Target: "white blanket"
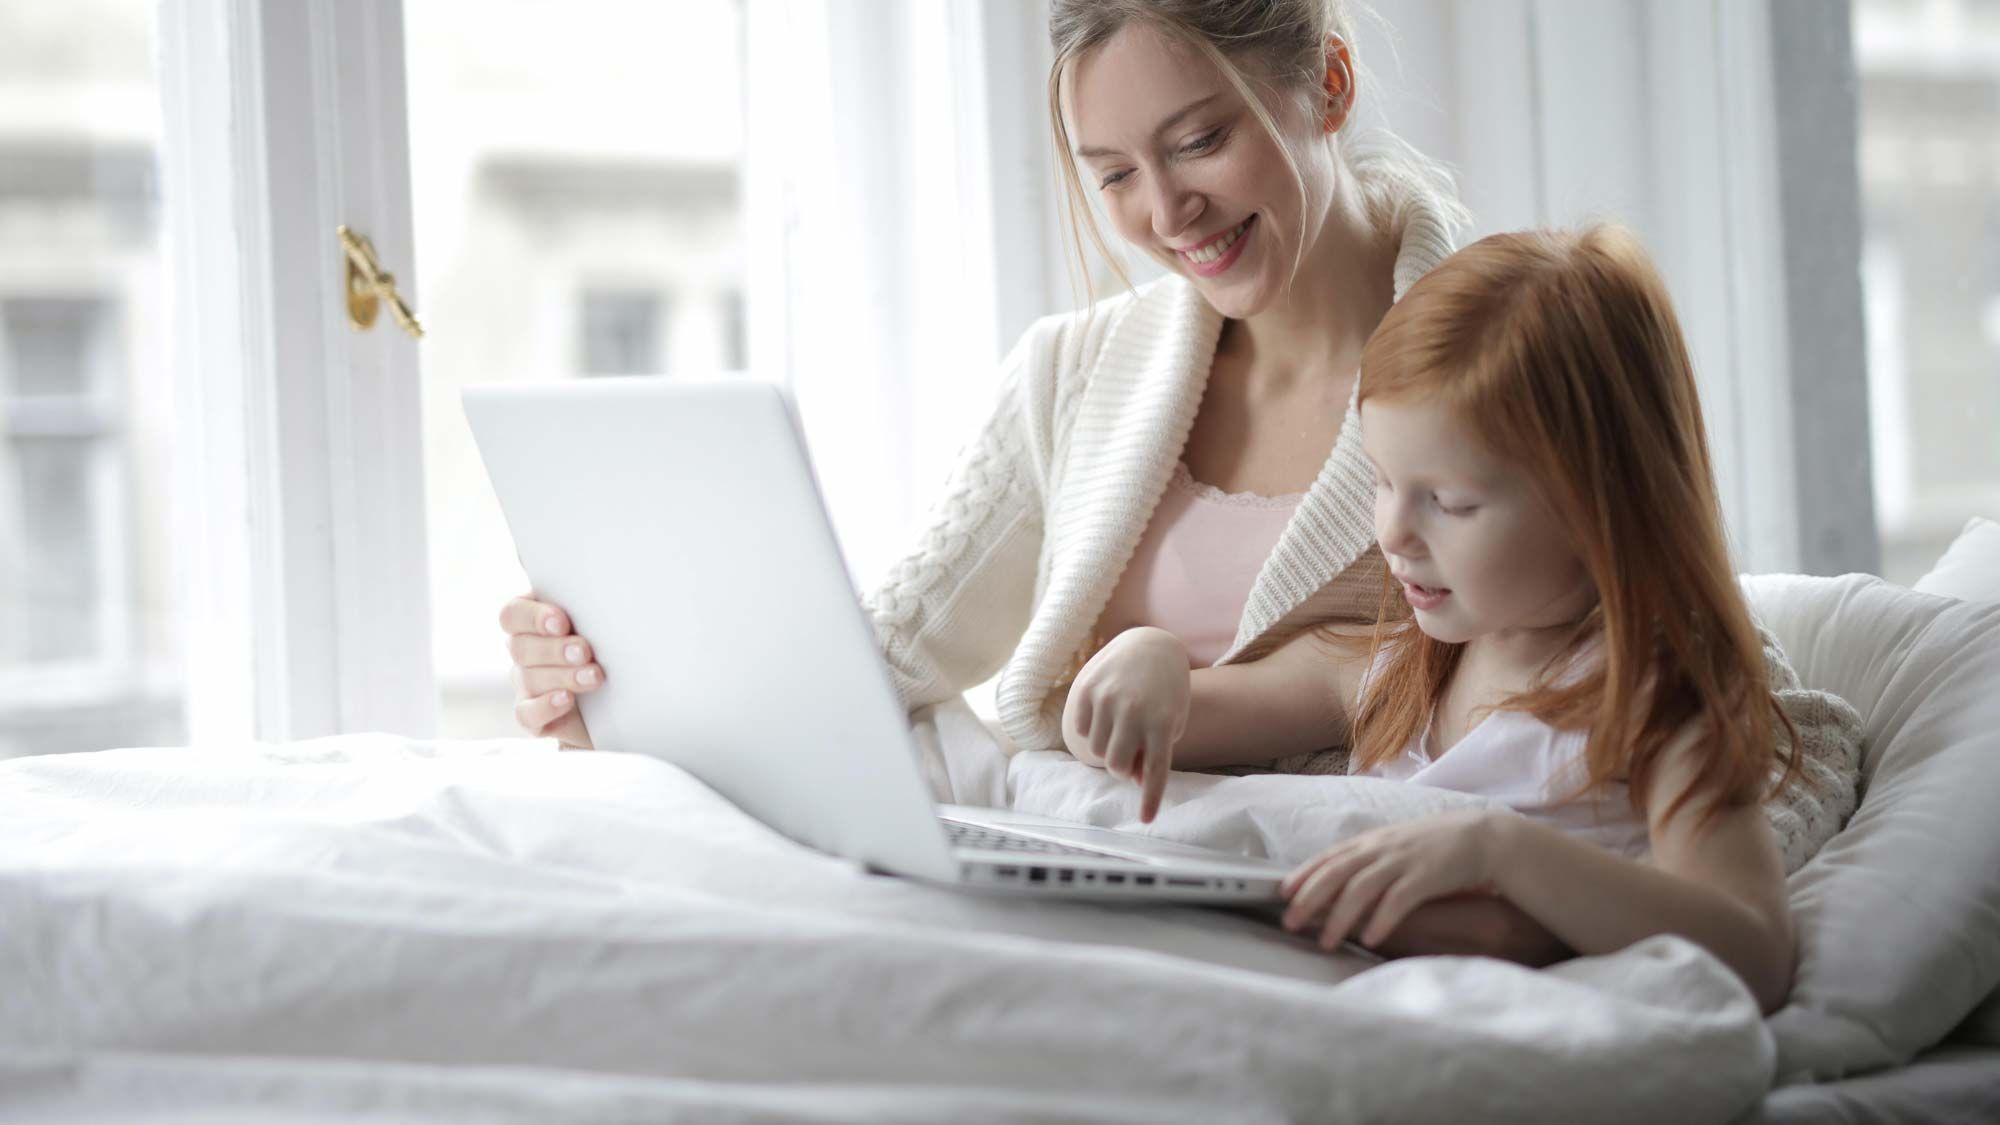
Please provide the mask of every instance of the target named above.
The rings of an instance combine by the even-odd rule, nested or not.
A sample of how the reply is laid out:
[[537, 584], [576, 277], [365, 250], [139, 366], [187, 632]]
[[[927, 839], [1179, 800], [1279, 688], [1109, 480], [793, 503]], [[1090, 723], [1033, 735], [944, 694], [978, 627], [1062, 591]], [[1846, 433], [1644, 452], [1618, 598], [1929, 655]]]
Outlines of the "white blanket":
[[[124, 751], [0, 762], [0, 1119], [52, 1122], [155, 1120], [1054, 1120], [1077, 1121], [1520, 1120], [1725, 1121], [1754, 1104], [1770, 1083], [1775, 1049], [1748, 993], [1717, 960], [1670, 938], [1537, 972], [1483, 959], [1418, 958], [1369, 968], [1236, 914], [1184, 908], [1136, 909], [978, 897], [863, 873], [779, 838], [670, 765], [634, 755], [554, 753], [536, 742], [429, 744], [369, 735], [275, 747]], [[1298, 856], [1341, 825], [1259, 812], [1265, 778], [1189, 778], [1160, 828], [1201, 843], [1295, 840]], [[1316, 777], [1312, 801], [1359, 825], [1420, 813], [1390, 786]], [[1116, 823], [1119, 790], [1069, 786], [1050, 754], [1018, 765], [1017, 789], [1078, 797], [1072, 815]]]

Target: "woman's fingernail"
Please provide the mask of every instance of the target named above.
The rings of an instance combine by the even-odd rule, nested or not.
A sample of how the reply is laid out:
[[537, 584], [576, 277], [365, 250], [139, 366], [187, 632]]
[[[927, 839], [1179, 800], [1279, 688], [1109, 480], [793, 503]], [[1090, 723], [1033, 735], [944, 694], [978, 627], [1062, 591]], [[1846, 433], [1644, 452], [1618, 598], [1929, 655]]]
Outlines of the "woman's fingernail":
[[566, 660], [570, 663], [574, 664], [583, 662], [583, 651], [580, 645], [576, 644], [571, 644], [565, 648], [564, 652]]
[[552, 704], [559, 709], [567, 708], [570, 702], [570, 697], [568, 692], [564, 691], [558, 691], [553, 694], [551, 700]]
[[559, 621], [555, 616], [551, 615], [544, 618], [542, 625], [545, 632], [550, 635], [561, 635], [561, 631], [559, 627]]
[[597, 679], [597, 673], [596, 669], [587, 667], [579, 671], [578, 676], [579, 683], [587, 685], [596, 683]]

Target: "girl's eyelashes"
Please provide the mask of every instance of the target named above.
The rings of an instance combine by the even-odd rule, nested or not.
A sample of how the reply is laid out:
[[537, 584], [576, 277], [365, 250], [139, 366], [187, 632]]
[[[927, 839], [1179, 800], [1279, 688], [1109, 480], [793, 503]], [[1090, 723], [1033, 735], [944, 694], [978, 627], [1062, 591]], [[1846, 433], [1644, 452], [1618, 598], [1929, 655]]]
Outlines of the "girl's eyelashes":
[[1478, 508], [1476, 504], [1469, 504], [1453, 505], [1446, 503], [1444, 499], [1433, 493], [1431, 499], [1435, 506], [1446, 515], [1457, 516], [1469, 515]]
[[1120, 182], [1129, 175], [1129, 171], [1120, 171], [1108, 175], [1102, 178], [1100, 182], [1100, 189], [1110, 188]]

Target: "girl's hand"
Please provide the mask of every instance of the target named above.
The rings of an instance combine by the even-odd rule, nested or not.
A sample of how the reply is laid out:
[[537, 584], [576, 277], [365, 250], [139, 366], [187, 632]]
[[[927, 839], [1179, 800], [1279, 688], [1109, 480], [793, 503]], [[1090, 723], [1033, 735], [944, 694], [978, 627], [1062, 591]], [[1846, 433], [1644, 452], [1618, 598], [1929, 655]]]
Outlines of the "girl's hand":
[[1066, 748], [1080, 760], [1142, 785], [1141, 820], [1149, 823], [1156, 815], [1171, 767], [1173, 747], [1185, 731], [1189, 715], [1190, 667], [1185, 645], [1174, 635], [1161, 629], [1142, 627], [1120, 633], [1085, 665], [1070, 688], [1062, 724]]
[[560, 607], [534, 599], [532, 594], [510, 600], [501, 610], [500, 625], [506, 633], [513, 662], [512, 678], [518, 695], [514, 710], [517, 723], [534, 736], [556, 738], [565, 747], [592, 749], [591, 739], [576, 705], [575, 694], [597, 690], [605, 678], [588, 641], [571, 633], [571, 621]]
[[1471, 810], [1385, 827], [1355, 836], [1308, 861], [1281, 882], [1281, 893], [1291, 901], [1283, 917], [1286, 928], [1296, 931], [1320, 926], [1320, 948], [1330, 950], [1360, 927], [1359, 943], [1370, 948], [1383, 944], [1415, 909], [1427, 902], [1462, 892], [1489, 890], [1496, 864], [1494, 852], [1505, 812]]

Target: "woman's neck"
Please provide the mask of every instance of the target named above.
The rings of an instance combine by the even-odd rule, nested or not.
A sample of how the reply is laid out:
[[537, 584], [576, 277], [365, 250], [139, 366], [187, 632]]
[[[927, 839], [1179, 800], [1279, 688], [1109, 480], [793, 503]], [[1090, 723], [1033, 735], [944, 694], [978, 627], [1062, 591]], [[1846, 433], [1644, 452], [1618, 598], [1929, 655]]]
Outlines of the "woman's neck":
[[1351, 377], [1364, 344], [1394, 301], [1394, 269], [1398, 248], [1394, 232], [1381, 230], [1369, 215], [1352, 173], [1340, 175], [1320, 233], [1300, 264], [1288, 293], [1281, 293], [1268, 308], [1244, 320], [1228, 322], [1221, 347], [1229, 351], [1270, 361], [1253, 363], [1281, 380], [1315, 373]]

